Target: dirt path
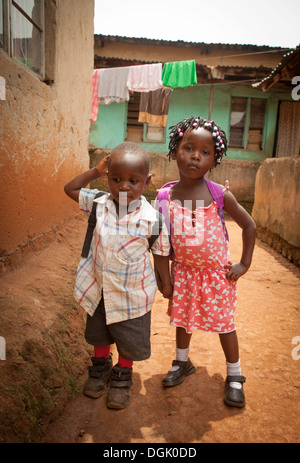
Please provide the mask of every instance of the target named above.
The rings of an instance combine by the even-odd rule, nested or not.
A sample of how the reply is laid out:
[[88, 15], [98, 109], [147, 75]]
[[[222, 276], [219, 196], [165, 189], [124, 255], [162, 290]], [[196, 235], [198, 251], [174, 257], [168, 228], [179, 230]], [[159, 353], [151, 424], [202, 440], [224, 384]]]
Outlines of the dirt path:
[[[236, 321], [241, 353], [242, 372], [248, 378], [245, 387], [247, 406], [241, 410], [225, 406], [223, 399], [225, 364], [218, 336], [200, 332], [193, 334], [190, 356], [197, 369], [196, 373], [186, 378], [182, 384], [174, 388], [162, 389], [161, 380], [170, 367], [175, 352], [174, 329], [169, 326], [166, 314], [166, 301], [157, 293], [152, 315], [152, 356], [146, 361], [134, 363], [132, 401], [127, 409], [119, 411], [106, 409], [105, 396], [94, 400], [79, 394], [69, 402], [63, 413], [46, 428], [39, 442], [64, 443], [148, 443], [283, 442], [300, 442], [299, 402], [300, 382], [300, 349], [291, 343], [297, 337], [300, 346], [299, 304], [300, 296], [299, 280], [300, 270], [258, 240], [251, 269], [238, 283], [239, 293]], [[68, 228], [70, 236], [66, 242], [54, 242], [41, 252], [20, 272], [13, 272], [6, 281], [16, 297], [28, 288], [28, 278], [35, 281], [36, 298], [41, 305], [47, 300], [48, 307], [57, 305], [58, 300], [68, 303], [81, 244], [78, 234], [84, 235], [85, 222], [78, 220], [78, 226]], [[232, 260], [240, 259], [241, 237], [239, 228], [229, 220], [228, 225]], [[80, 330], [73, 334], [74, 338], [80, 336]], [[40, 320], [47, 322], [45, 312]], [[81, 318], [83, 314], [76, 312], [74, 316]], [[118, 357], [113, 347], [114, 359]], [[81, 371], [85, 371], [84, 360]]]

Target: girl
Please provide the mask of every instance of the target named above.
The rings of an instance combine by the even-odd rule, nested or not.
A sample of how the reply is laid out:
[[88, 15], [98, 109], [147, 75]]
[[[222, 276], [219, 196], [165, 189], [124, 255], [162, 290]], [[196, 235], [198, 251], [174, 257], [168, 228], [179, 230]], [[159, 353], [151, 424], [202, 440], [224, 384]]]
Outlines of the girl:
[[171, 270], [174, 288], [168, 311], [171, 325], [176, 326], [176, 360], [172, 362], [172, 367], [163, 379], [163, 386], [173, 386], [181, 383], [186, 376], [194, 372], [195, 368], [189, 358], [189, 348], [193, 329], [218, 333], [225, 356], [227, 367], [227, 375], [225, 385], [225, 403], [239, 408], [245, 405], [243, 386], [245, 379], [241, 374], [238, 343], [234, 321], [237, 296], [236, 282], [250, 268], [255, 241], [256, 228], [254, 220], [238, 203], [232, 193], [228, 191], [228, 187], [224, 188], [224, 209], [242, 229], [243, 243], [242, 255], [239, 263], [233, 264], [229, 261], [228, 244], [216, 202], [213, 198], [203, 176], [220, 162], [227, 149], [227, 141], [225, 133], [212, 121], [208, 121], [200, 117], [191, 117], [171, 127], [169, 150], [169, 158], [176, 160], [181, 179], [170, 188], [167, 206], [171, 226], [170, 233], [173, 251]]

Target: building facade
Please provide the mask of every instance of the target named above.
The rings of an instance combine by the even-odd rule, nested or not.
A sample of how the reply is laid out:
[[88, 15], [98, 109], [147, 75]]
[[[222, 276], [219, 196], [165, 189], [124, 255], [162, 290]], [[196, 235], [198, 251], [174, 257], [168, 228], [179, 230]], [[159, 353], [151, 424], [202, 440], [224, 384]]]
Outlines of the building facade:
[[131, 66], [154, 63], [164, 63], [182, 60], [195, 60], [197, 73], [197, 84], [182, 88], [173, 88], [168, 113], [167, 126], [155, 134], [144, 124], [138, 122], [140, 94], [135, 91], [128, 101], [106, 105], [99, 104], [98, 120], [90, 125], [90, 143], [93, 147], [110, 149], [124, 141], [135, 141], [144, 146], [146, 150], [152, 153], [168, 153], [168, 127], [191, 115], [198, 115], [213, 120], [224, 129], [229, 140], [228, 159], [234, 159], [261, 162], [275, 154], [278, 112], [281, 102], [292, 101], [291, 93], [284, 89], [273, 88], [268, 92], [264, 92], [261, 87], [255, 88], [251, 84], [266, 77], [278, 63], [286, 51], [264, 46], [211, 44], [160, 41], [95, 35], [95, 68]]
[[30, 0], [23, 4], [24, 10], [20, 7], [18, 2], [3, 0], [0, 4], [1, 24], [5, 25], [0, 30], [0, 75], [1, 79], [0, 120], [1, 196], [0, 208], [1, 222], [1, 263], [4, 270], [16, 256], [23, 256], [25, 250], [51, 232], [67, 219], [75, 214], [76, 208], [66, 196], [63, 189], [65, 183], [77, 173], [87, 168], [89, 163], [88, 149], [90, 108], [87, 102], [91, 100], [92, 86], [93, 54], [93, 31], [94, 1], [66, 0], [44, 0], [37, 2]]

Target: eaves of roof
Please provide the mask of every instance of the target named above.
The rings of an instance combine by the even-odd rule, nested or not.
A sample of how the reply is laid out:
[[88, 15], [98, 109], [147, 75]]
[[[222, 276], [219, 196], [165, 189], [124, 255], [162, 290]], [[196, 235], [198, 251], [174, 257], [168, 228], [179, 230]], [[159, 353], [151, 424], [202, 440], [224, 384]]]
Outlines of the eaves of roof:
[[[122, 57], [109, 57], [105, 56], [95, 55], [94, 59], [96, 61], [119, 62], [123, 66], [142, 64], [147, 64], [162, 63], [162, 61], [145, 60], [131, 59], [126, 58]], [[237, 70], [242, 69], [246, 71], [254, 70], [269, 71], [271, 68], [263, 66], [262, 65], [258, 66], [240, 66], [234, 65], [236, 66], [222, 65], [219, 64], [215, 65], [210, 65], [206, 64], [196, 63], [196, 67], [209, 68], [231, 69], [235, 69]]]
[[97, 45], [101, 46], [101, 42], [117, 42], [131, 44], [150, 45], [161, 46], [178, 47], [187, 48], [218, 49], [228, 49], [238, 51], [269, 51], [276, 50], [281, 51], [286, 49], [279, 47], [272, 47], [264, 45], [255, 45], [235, 44], [231, 44], [195, 42], [187, 42], [180, 40], [176, 41], [141, 38], [130, 37], [116, 36], [95, 34], [94, 38]]
[[296, 48], [290, 51], [284, 55], [280, 63], [273, 69], [269, 75], [260, 81], [251, 85], [255, 88], [262, 86], [265, 91], [273, 85], [280, 80], [280, 71], [284, 69], [287, 66], [294, 60], [297, 65], [298, 70], [300, 67], [300, 44]]

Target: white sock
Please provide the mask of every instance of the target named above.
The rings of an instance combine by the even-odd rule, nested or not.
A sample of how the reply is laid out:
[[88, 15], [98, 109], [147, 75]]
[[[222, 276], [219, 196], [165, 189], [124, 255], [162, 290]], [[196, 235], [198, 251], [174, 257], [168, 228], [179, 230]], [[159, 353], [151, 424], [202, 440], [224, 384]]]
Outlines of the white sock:
[[[230, 363], [226, 361], [227, 369], [227, 375], [230, 376], [240, 376], [241, 374], [241, 372], [240, 359], [235, 363]], [[230, 386], [237, 389], [241, 389], [242, 388], [242, 384], [238, 382], [229, 382]]]
[[[187, 361], [189, 356], [189, 347], [185, 349], [182, 349], [176, 348], [176, 360], [181, 361]], [[170, 371], [175, 371], [179, 369], [179, 367], [177, 364], [170, 369]]]

